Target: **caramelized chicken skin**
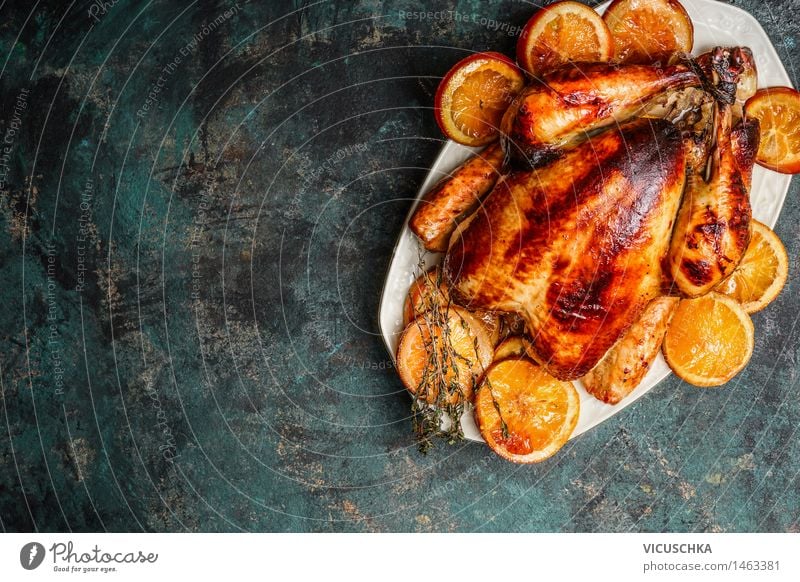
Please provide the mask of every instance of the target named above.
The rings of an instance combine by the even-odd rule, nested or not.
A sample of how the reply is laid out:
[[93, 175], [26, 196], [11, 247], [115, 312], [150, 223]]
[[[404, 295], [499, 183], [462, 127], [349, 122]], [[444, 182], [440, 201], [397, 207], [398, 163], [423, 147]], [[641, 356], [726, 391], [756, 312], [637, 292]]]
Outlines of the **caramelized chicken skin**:
[[422, 198], [409, 223], [409, 227], [419, 238], [427, 250], [437, 252], [446, 252], [451, 235], [459, 223], [470, 214], [479, 205], [480, 200], [495, 186], [503, 160], [503, 151], [499, 144], [493, 144], [471, 158], [449, 176], [443, 179]]
[[742, 120], [732, 129], [731, 141], [732, 153], [742, 177], [745, 186], [749, 193], [752, 183], [752, 174], [756, 156], [759, 148], [760, 136], [760, 125], [758, 120], [754, 118], [747, 118]]
[[570, 65], [556, 70], [533, 82], [516, 97], [504, 116], [501, 126], [505, 150], [512, 159], [536, 166], [554, 159], [565, 149], [585, 140], [594, 131], [626, 121], [641, 112], [653, 98], [668, 90], [701, 84], [701, 79], [695, 71], [682, 64], [662, 68], [654, 65], [616, 65], [609, 63]]
[[757, 150], [757, 138], [752, 125], [744, 122], [732, 139], [732, 114], [730, 105], [718, 104], [715, 116], [715, 145], [711, 153], [711, 173], [707, 180], [698, 172], [690, 173], [672, 239], [669, 257], [671, 276], [679, 291], [690, 298], [706, 294], [734, 271], [749, 244], [752, 212], [749, 197], [749, 186], [753, 160], [753, 141]]
[[669, 247], [669, 238], [685, 181], [685, 159], [680, 134], [672, 124], [658, 120], [640, 120], [598, 135], [563, 153], [563, 157], [537, 169], [515, 172], [502, 178], [467, 225], [454, 237], [444, 263], [444, 273], [458, 302], [470, 308], [518, 312], [525, 318], [537, 358], [557, 379], [568, 380], [586, 375], [638, 318], [650, 300], [660, 294], [661, 262]]

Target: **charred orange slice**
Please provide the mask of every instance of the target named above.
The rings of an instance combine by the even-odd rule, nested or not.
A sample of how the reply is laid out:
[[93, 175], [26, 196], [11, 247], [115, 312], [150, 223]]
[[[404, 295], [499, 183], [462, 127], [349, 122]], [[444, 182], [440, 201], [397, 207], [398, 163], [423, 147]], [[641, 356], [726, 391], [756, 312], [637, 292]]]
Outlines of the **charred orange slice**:
[[732, 274], [715, 289], [719, 292], [729, 296], [739, 302], [747, 313], [754, 313], [764, 308], [776, 298], [784, 286], [788, 276], [788, 256], [782, 243], [776, 234], [763, 223], [753, 220], [751, 240], [745, 254]]
[[561, 1], [546, 7], [536, 13], [525, 26], [517, 44], [517, 60], [521, 67], [535, 77], [569, 62], [603, 62], [609, 60], [613, 54], [614, 47], [612, 37], [603, 19], [592, 9], [581, 3], [572, 1]]
[[478, 146], [488, 144], [498, 138], [500, 121], [514, 96], [521, 90], [524, 84], [524, 76], [515, 63], [500, 53], [492, 52], [485, 52], [472, 55], [457, 63], [444, 77], [438, 88], [435, 99], [435, 114], [438, 125], [447, 137], [461, 144], [469, 146]]
[[580, 407], [579, 397], [572, 383], [556, 380], [541, 367], [525, 359], [508, 359], [492, 365], [477, 391], [475, 402], [475, 417], [482, 436], [492, 450], [507, 460], [518, 463], [534, 463], [542, 461], [553, 455], [567, 442], [577, 423]]
[[676, 52], [691, 53], [694, 40], [692, 22], [684, 7], [676, 0], [614, 0], [605, 12], [603, 17], [611, 33], [614, 45], [614, 59], [621, 62], [636, 63], [648, 63], [666, 58]]
[[481, 376], [491, 362], [493, 351], [488, 335], [482, 324], [466, 310], [451, 306], [441, 311], [430, 311], [420, 315], [405, 328], [399, 344], [397, 355], [397, 366], [399, 375], [406, 388], [419, 399], [432, 404], [455, 404], [470, 401], [477, 378]]
[[421, 275], [412, 283], [404, 305], [404, 325], [407, 325], [419, 315], [435, 307], [446, 308], [449, 302], [449, 297], [447, 286], [441, 278], [441, 273], [438, 267], [434, 267]]
[[754, 327], [750, 317], [736, 301], [727, 296], [714, 292], [699, 298], [681, 300], [667, 330], [662, 347], [665, 358], [671, 369], [681, 378], [691, 384], [702, 387], [719, 386], [729, 381], [744, 368], [752, 355], [754, 344]]
[[745, 105], [746, 116], [758, 119], [760, 123], [760, 142], [756, 160], [762, 166], [781, 173], [795, 174], [800, 172], [800, 93], [794, 89], [786, 87], [777, 87], [759, 90]]

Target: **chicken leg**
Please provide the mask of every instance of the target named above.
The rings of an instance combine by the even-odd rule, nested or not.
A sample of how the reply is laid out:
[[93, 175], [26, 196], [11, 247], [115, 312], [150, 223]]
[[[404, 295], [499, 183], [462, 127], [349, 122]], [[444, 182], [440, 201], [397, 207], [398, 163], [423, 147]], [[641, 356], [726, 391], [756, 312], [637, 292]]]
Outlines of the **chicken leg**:
[[744, 119], [733, 129], [732, 124], [733, 108], [742, 83], [747, 84], [754, 70], [750, 50], [738, 47], [730, 49], [720, 47], [712, 51], [706, 59], [699, 59], [701, 66], [710, 71], [717, 101], [714, 113], [714, 143], [710, 153], [709, 176], [705, 164], [693, 163], [672, 239], [669, 257], [669, 263], [672, 279], [680, 292], [690, 298], [706, 294], [734, 271], [749, 244], [752, 212], [749, 197], [749, 191], [755, 155], [758, 148], [759, 129], [757, 120]]

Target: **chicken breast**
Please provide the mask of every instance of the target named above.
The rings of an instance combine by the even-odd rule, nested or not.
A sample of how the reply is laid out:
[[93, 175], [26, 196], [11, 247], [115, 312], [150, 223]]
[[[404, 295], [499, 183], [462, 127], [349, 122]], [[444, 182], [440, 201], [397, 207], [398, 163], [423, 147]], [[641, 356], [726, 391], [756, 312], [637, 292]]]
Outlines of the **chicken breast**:
[[685, 182], [685, 159], [679, 131], [667, 121], [641, 119], [595, 136], [538, 169], [514, 172], [501, 180], [467, 224], [454, 237], [444, 262], [444, 275], [451, 286], [451, 296], [467, 307], [519, 313], [526, 321], [537, 359], [558, 379], [569, 380], [583, 377], [637, 320], [648, 303], [661, 293], [661, 263], [667, 252], [674, 221]]

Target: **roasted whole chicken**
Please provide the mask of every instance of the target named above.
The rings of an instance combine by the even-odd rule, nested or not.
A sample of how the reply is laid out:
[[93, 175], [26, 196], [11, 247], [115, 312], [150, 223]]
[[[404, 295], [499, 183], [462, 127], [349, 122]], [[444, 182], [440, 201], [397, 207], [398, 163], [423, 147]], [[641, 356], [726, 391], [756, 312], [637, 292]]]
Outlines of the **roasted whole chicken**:
[[466, 308], [516, 313], [524, 319], [535, 359], [560, 381], [586, 377], [585, 387], [603, 401], [617, 403], [635, 387], [656, 355], [675, 301], [660, 298], [703, 295], [730, 274], [742, 257], [750, 237], [749, 187], [759, 127], [751, 120], [742, 120], [740, 104], [755, 85], [755, 67], [749, 49], [717, 48], [696, 59], [680, 58], [668, 66], [595, 64], [555, 70], [524, 89], [512, 103], [502, 122], [502, 152], [492, 145], [425, 197], [409, 224], [428, 250], [446, 253], [442, 270], [453, 300]]
[[561, 158], [539, 168], [513, 172], [504, 177], [448, 251], [443, 270], [457, 299], [469, 308], [519, 312], [524, 317], [538, 360], [558, 379], [576, 379], [586, 374], [642, 313], [645, 306], [661, 292], [661, 262], [669, 247], [670, 235], [685, 183], [685, 158], [680, 132], [671, 123], [660, 120], [637, 120], [598, 135], [563, 153]]

